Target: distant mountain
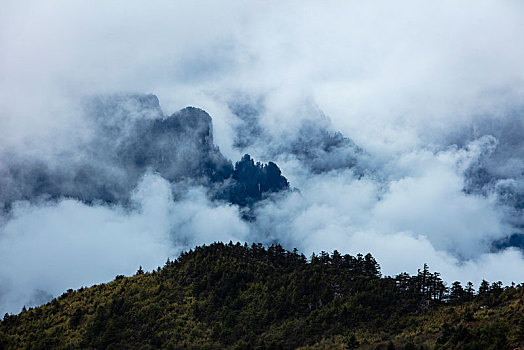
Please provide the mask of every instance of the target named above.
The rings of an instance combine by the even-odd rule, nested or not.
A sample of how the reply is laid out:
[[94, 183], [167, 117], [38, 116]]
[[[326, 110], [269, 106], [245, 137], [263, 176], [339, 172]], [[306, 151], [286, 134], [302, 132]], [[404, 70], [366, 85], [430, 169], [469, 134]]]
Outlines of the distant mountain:
[[492, 244], [492, 248], [495, 252], [496, 251], [502, 250], [510, 247], [514, 247], [524, 249], [524, 234], [516, 233], [515, 233], [511, 235], [502, 239], [495, 241]]
[[508, 220], [517, 232], [510, 234], [506, 237], [493, 243], [492, 247], [496, 250], [511, 247], [517, 247], [524, 251], [524, 137], [524, 112], [521, 108], [510, 112], [506, 118], [489, 117], [479, 118], [471, 126], [471, 134], [459, 135], [459, 139], [455, 140], [458, 144], [467, 142], [473, 139], [486, 140], [481, 147], [481, 153], [479, 159], [470, 165], [465, 174], [464, 191], [469, 194], [480, 195], [494, 195], [498, 203], [508, 211]]
[[401, 274], [395, 277], [381, 277], [380, 267], [370, 254], [353, 256], [322, 252], [308, 261], [304, 255], [284, 250], [279, 245], [266, 248], [259, 244], [248, 245], [215, 243], [209, 246], [198, 247], [150, 273], [144, 273], [140, 267], [134, 277], [117, 276], [113, 282], [77, 290], [70, 290], [42, 307], [22, 311], [19, 315], [5, 315], [0, 324], [0, 349], [7, 349], [198, 349], [489, 349], [498, 350], [524, 348], [524, 285], [503, 287], [501, 283], [482, 282], [477, 293], [471, 284], [463, 286], [458, 282], [447, 288], [437, 273], [431, 273], [426, 266], [415, 275]]
[[272, 193], [288, 189], [289, 184], [275, 163], [257, 164], [247, 155], [233, 166], [231, 161], [225, 158], [213, 141], [212, 119], [206, 111], [193, 107], [187, 107], [169, 116], [163, 114], [156, 95], [129, 95], [92, 98], [85, 106], [88, 126], [92, 135], [87, 142], [78, 144], [68, 153], [63, 153], [47, 157], [45, 161], [36, 157], [21, 157], [11, 154], [0, 154], [0, 207], [9, 210], [10, 204], [17, 200], [54, 199], [66, 197], [73, 198], [86, 202], [126, 203], [141, 177], [148, 171], [153, 171], [171, 182], [190, 181], [208, 188], [210, 197], [242, 206], [248, 206], [267, 197]]
[[358, 169], [359, 159], [366, 153], [349, 138], [336, 131], [330, 130], [330, 121], [318, 108], [312, 108], [316, 113], [310, 118], [305, 118], [295, 130], [284, 131], [278, 136], [267, 133], [260, 124], [260, 111], [264, 108], [254, 103], [231, 103], [229, 107], [232, 113], [238, 117], [239, 121], [236, 131], [234, 146], [242, 151], [261, 142], [265, 145], [267, 158], [275, 158], [281, 156], [295, 156], [305, 168], [315, 174], [319, 174], [339, 169], [354, 169], [358, 174], [364, 169]]
[[[296, 160], [305, 171], [313, 175], [350, 169], [351, 174], [358, 178], [368, 175], [376, 181], [388, 177], [373, 161], [368, 153], [349, 138], [331, 128], [329, 118], [314, 106], [307, 109], [313, 111], [291, 130], [283, 130], [276, 136], [264, 129], [261, 120], [263, 103], [230, 103], [229, 108], [238, 119], [232, 146], [247, 155], [235, 163], [225, 157], [214, 143], [212, 119], [203, 109], [187, 107], [170, 115], [165, 115], [155, 94], [94, 96], [84, 103], [86, 137], [76, 140], [71, 134], [71, 147], [43, 155], [23, 155], [7, 150], [0, 152], [0, 211], [9, 212], [13, 202], [20, 200], [36, 201], [74, 198], [86, 203], [129, 204], [132, 192], [146, 172], [154, 172], [172, 183], [203, 186], [211, 200], [224, 201], [242, 207], [242, 218], [254, 220], [254, 205], [280, 192], [285, 193], [291, 187], [275, 162], [260, 164], [247, 154], [255, 150], [265, 159]], [[493, 251], [514, 247], [524, 250], [524, 144], [520, 136], [524, 133], [524, 119], [517, 116], [502, 120], [480, 119], [470, 129], [465, 129], [443, 142], [442, 148], [451, 146], [478, 153], [478, 157], [465, 169], [463, 190], [467, 195], [496, 197], [498, 206], [511, 230], [502, 238], [490, 243]]]

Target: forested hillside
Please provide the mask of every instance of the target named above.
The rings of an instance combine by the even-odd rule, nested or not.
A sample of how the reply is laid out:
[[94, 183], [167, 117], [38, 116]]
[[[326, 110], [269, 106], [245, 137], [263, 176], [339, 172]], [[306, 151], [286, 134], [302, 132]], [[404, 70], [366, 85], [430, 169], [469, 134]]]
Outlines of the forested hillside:
[[197, 247], [155, 271], [144, 273], [141, 267], [133, 277], [116, 276], [113, 282], [67, 292], [43, 306], [23, 311], [18, 315], [5, 315], [0, 325], [0, 349], [74, 349], [78, 348], [115, 349], [216, 349], [220, 348], [251, 349], [503, 349], [524, 348], [524, 285], [503, 287], [501, 283], [483, 282], [475, 292], [473, 284], [462, 286], [458, 281], [447, 287], [437, 273], [431, 273], [426, 265], [414, 277], [404, 273], [394, 277], [382, 277], [379, 265], [370, 254], [353, 256], [322, 252], [308, 259], [302, 254], [286, 251], [279, 245], [266, 248], [259, 244], [248, 245], [215, 243], [209, 246]]

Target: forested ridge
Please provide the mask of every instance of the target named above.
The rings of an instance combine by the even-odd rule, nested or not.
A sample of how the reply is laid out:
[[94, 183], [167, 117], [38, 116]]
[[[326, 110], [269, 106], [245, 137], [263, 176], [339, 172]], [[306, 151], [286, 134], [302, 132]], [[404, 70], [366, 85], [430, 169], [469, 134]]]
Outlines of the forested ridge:
[[17, 315], [5, 315], [0, 324], [0, 348], [5, 349], [107, 349], [296, 349], [505, 349], [524, 348], [524, 285], [503, 286], [500, 282], [483, 282], [476, 288], [470, 283], [463, 285], [457, 282], [447, 286], [436, 272], [431, 272], [425, 264], [414, 277], [404, 273], [394, 277], [382, 276], [379, 265], [370, 254], [353, 256], [322, 252], [308, 259], [296, 251], [286, 251], [280, 245], [269, 246], [214, 243], [208, 246], [197, 247], [154, 271], [145, 273], [141, 268], [131, 277], [117, 276], [113, 282], [67, 292], [42, 307], [24, 309]]

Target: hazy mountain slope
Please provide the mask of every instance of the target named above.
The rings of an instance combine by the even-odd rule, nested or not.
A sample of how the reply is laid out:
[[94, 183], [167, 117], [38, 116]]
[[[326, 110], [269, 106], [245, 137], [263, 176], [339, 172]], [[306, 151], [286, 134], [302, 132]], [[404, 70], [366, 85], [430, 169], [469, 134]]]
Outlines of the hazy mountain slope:
[[[90, 135], [76, 143], [73, 149], [61, 150], [56, 154], [31, 156], [6, 153], [0, 153], [0, 208], [8, 210], [13, 202], [19, 200], [35, 201], [41, 199], [75, 198], [85, 202], [127, 203], [132, 192], [146, 172], [154, 172], [171, 182], [190, 181], [208, 188], [210, 197], [228, 201], [235, 204], [246, 205], [265, 198], [267, 194], [288, 188], [288, 183], [273, 162], [265, 169], [260, 163], [258, 170], [253, 168], [250, 179], [238, 175], [241, 166], [252, 159], [244, 158], [234, 167], [231, 161], [224, 157], [213, 141], [213, 129], [212, 120], [208, 113], [199, 108], [187, 107], [168, 116], [163, 113], [156, 95], [119, 95], [94, 98], [85, 103], [86, 125]], [[255, 190], [249, 181], [257, 181]], [[269, 171], [271, 180], [264, 174]]]

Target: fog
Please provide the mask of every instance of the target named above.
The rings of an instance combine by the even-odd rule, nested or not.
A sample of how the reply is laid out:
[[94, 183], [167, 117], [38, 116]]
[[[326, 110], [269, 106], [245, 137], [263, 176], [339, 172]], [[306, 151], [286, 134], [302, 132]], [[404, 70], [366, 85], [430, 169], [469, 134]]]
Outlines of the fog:
[[[281, 4], [259, 1], [184, 2], [78, 1], [4, 1], [0, 21], [0, 197], [3, 210], [0, 221], [0, 312], [19, 312], [23, 305], [38, 305], [70, 288], [110, 281], [116, 274], [133, 274], [140, 266], [149, 271], [195, 245], [220, 241], [279, 243], [307, 254], [323, 250], [353, 253], [371, 252], [381, 264], [383, 274], [414, 273], [426, 262], [446, 280], [523, 282], [524, 262], [520, 248], [493, 244], [522, 233], [524, 200], [524, 42], [524, 6], [518, 1], [419, 2], [357, 1], [292, 1]], [[133, 120], [164, 118], [189, 105], [203, 109], [213, 118], [213, 141], [225, 159], [235, 162], [247, 152], [259, 162], [275, 161], [294, 190], [284, 191], [259, 202], [250, 209], [256, 220], [245, 220], [246, 209], [212, 195], [216, 188], [195, 178], [170, 178], [158, 170], [130, 168], [120, 157], [130, 141], [139, 142]], [[166, 152], [173, 152], [172, 172], [184, 171], [197, 154], [176, 142]], [[147, 107], [128, 97], [155, 94], [160, 106]], [[116, 101], [117, 108], [91, 109], [93, 101]], [[119, 194], [110, 201], [93, 188]], [[48, 189], [37, 186], [43, 173]]]

